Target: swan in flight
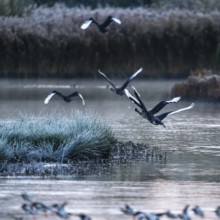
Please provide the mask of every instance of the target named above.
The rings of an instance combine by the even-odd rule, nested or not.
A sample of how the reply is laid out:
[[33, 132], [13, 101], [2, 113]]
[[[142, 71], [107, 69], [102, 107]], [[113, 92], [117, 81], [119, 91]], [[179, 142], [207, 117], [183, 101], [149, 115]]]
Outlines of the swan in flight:
[[119, 95], [124, 95], [124, 92], [126, 88], [131, 81], [132, 80], [144, 69], [141, 68], [138, 70], [132, 75], [127, 79], [121, 87], [116, 86], [104, 73], [99, 70], [98, 69], [99, 74], [103, 76], [110, 84], [111, 85], [110, 90], [114, 92]]
[[44, 104], [48, 104], [51, 98], [56, 95], [60, 97], [66, 102], [71, 102], [73, 99], [73, 97], [77, 96], [81, 98], [83, 106], [84, 104], [85, 106], [85, 102], [83, 96], [77, 91], [74, 92], [68, 95], [63, 95], [62, 93], [55, 90], [53, 91], [45, 98], [44, 103]]
[[134, 87], [133, 86], [134, 93], [136, 97], [136, 98], [131, 95], [127, 89], [125, 89], [125, 93], [128, 98], [141, 109], [141, 111], [136, 108], [135, 109], [136, 112], [146, 119], [151, 123], [155, 125], [161, 125], [165, 127], [164, 123], [161, 121], [165, 118], [170, 115], [174, 114], [187, 110], [191, 109], [194, 107], [194, 103], [193, 103], [189, 106], [178, 110], [166, 112], [159, 115], [154, 115], [157, 113], [168, 104], [173, 103], [175, 103], [179, 101], [181, 97], [176, 97], [170, 100], [164, 101], [159, 102], [157, 105], [150, 110], [147, 110], [147, 109], [144, 104], [140, 97], [140, 95]]
[[93, 23], [97, 26], [99, 30], [103, 33], [107, 32], [107, 29], [106, 29], [109, 24], [113, 21], [120, 25], [121, 23], [121, 21], [117, 18], [112, 16], [108, 16], [106, 20], [102, 23], [100, 24], [93, 18], [92, 17], [87, 20], [81, 25], [81, 29], [85, 30], [86, 29]]

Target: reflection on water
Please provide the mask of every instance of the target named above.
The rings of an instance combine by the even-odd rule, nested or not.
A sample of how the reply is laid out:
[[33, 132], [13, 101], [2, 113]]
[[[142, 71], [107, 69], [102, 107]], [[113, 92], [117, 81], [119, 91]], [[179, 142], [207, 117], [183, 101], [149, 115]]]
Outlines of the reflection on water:
[[[197, 102], [194, 109], [167, 117], [164, 121], [166, 128], [152, 125], [134, 112], [134, 105], [125, 97], [119, 97], [107, 90], [104, 81], [77, 81], [77, 88], [84, 96], [86, 103], [85, 109], [77, 99], [68, 104], [64, 103], [56, 97], [47, 105], [43, 105], [43, 100], [51, 90], [56, 89], [62, 91], [67, 94], [74, 90], [75, 82], [63, 81], [5, 81], [1, 81], [0, 98], [1, 102], [0, 115], [1, 120], [11, 120], [18, 117], [19, 112], [29, 114], [43, 114], [47, 112], [59, 112], [67, 116], [71, 112], [75, 110], [87, 110], [98, 112], [110, 122], [119, 140], [126, 141], [142, 142], [154, 146], [158, 146], [167, 151], [167, 162], [160, 162], [156, 163], [134, 162], [130, 164], [115, 166], [103, 173], [77, 177], [70, 177], [66, 180], [42, 180], [4, 179], [0, 180], [1, 191], [0, 196], [0, 204], [4, 219], [17, 212], [22, 217], [20, 206], [21, 201], [19, 194], [24, 191], [34, 194], [39, 199], [45, 199], [46, 204], [65, 200], [69, 202], [68, 208], [72, 211], [85, 212], [97, 219], [129, 219], [120, 213], [119, 207], [122, 207], [125, 203], [132, 204], [134, 208], [152, 211], [162, 211], [170, 208], [179, 212], [185, 204], [200, 204], [208, 213], [209, 219], [215, 219], [212, 211], [220, 202], [220, 125], [220, 105]], [[172, 81], [152, 82], [134, 81], [135, 86], [141, 94], [147, 107], [152, 107], [161, 99], [169, 97], [169, 91], [173, 83]], [[183, 100], [179, 103], [170, 105], [165, 107], [167, 111], [189, 106], [189, 102]], [[3, 209], [10, 203], [10, 208]]]

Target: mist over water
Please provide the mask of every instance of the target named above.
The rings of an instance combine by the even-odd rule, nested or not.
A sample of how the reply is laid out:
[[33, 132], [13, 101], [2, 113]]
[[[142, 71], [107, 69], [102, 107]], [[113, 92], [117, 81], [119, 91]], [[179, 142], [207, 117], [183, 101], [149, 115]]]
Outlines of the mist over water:
[[[220, 134], [220, 106], [212, 103], [196, 102], [194, 109], [167, 117], [164, 121], [166, 128], [159, 126], [154, 126], [134, 112], [134, 105], [124, 96], [117, 96], [109, 91], [105, 81], [69, 81], [43, 80], [35, 81], [27, 80], [23, 81], [19, 80], [15, 81], [1, 80], [0, 85], [0, 98], [1, 102], [0, 115], [1, 122], [8, 122], [19, 117], [19, 114], [43, 115], [48, 112], [61, 113], [65, 116], [76, 110], [99, 112], [101, 116], [108, 120], [120, 141], [132, 141], [136, 143], [144, 143], [150, 146], [159, 147], [167, 152], [167, 160], [155, 162], [149, 161], [135, 161], [129, 164], [118, 164], [101, 173], [92, 173], [88, 175], [61, 177], [51, 179], [45, 178], [28, 177], [0, 178], [0, 209], [0, 219], [13, 219], [17, 216], [23, 219], [32, 219], [24, 213], [20, 207], [23, 202], [19, 195], [23, 192], [28, 192], [38, 201], [42, 201], [47, 204], [68, 201], [67, 209], [72, 212], [83, 212], [88, 214], [94, 219], [130, 219], [120, 212], [120, 208], [129, 203], [135, 210], [152, 211], [165, 211], [169, 209], [179, 213], [186, 204], [202, 206], [207, 214], [207, 219], [217, 219], [212, 211], [220, 204]], [[133, 83], [140, 93], [147, 107], [151, 108], [161, 100], [170, 98], [169, 93], [174, 81], [135, 81]], [[67, 94], [76, 89], [84, 96], [86, 104], [85, 109], [82, 105], [80, 99], [75, 99], [72, 103], [66, 104], [57, 97], [53, 98], [48, 105], [44, 105], [43, 100], [54, 88]], [[192, 103], [182, 99], [179, 103], [167, 105], [161, 112], [175, 110], [187, 106]], [[47, 219], [59, 219], [51, 216]], [[45, 219], [42, 217], [37, 217], [37, 219]]]

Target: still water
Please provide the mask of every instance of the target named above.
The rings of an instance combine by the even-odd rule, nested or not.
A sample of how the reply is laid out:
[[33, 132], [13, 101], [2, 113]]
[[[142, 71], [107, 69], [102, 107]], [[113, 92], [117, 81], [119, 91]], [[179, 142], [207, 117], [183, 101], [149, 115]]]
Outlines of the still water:
[[[0, 219], [12, 219], [16, 216], [25, 219], [31, 219], [22, 212], [21, 207], [22, 201], [19, 195], [24, 191], [34, 195], [37, 200], [43, 200], [47, 204], [68, 201], [67, 209], [72, 212], [83, 212], [89, 214], [95, 219], [131, 219], [121, 214], [120, 209], [125, 203], [133, 206], [135, 210], [154, 211], [164, 211], [168, 209], [180, 212], [186, 204], [202, 206], [207, 214], [207, 219], [216, 219], [213, 211], [220, 203], [220, 104], [215, 104], [195, 101], [194, 109], [167, 117], [164, 121], [166, 128], [152, 125], [134, 112], [134, 105], [125, 97], [116, 96], [108, 90], [104, 81], [57, 81], [53, 80], [35, 81], [15, 81], [1, 80], [0, 85], [0, 98], [1, 102], [0, 115], [0, 120], [9, 121], [17, 118], [20, 113], [35, 115], [50, 112], [59, 112], [66, 116], [76, 110], [97, 112], [111, 124], [119, 141], [132, 141], [138, 143], [145, 143], [151, 146], [157, 146], [167, 151], [167, 162], [135, 162], [130, 164], [114, 166], [100, 173], [92, 173], [88, 175], [65, 177], [50, 179], [40, 179], [35, 177], [21, 178], [0, 178]], [[160, 100], [170, 98], [169, 94], [174, 81], [135, 81], [134, 84], [140, 93], [147, 107], [151, 108]], [[74, 85], [84, 97], [86, 102], [86, 107], [82, 106], [80, 100], [67, 104], [55, 96], [47, 106], [42, 103], [44, 99], [54, 88], [67, 94], [74, 90]], [[169, 111], [187, 106], [192, 103], [181, 99], [180, 103], [167, 105], [163, 111]], [[43, 215], [36, 219], [44, 219]], [[50, 219], [59, 219], [54, 217]]]

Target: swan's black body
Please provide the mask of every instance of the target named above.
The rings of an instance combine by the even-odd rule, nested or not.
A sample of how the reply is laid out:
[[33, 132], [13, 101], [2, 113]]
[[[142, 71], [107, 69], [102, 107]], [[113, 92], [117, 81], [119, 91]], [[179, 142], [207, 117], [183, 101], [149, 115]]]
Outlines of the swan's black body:
[[125, 90], [128, 85], [131, 81], [132, 80], [142, 71], [142, 68], [141, 68], [138, 70], [133, 74], [125, 81], [121, 87], [116, 86], [104, 73], [99, 70], [98, 69], [99, 74], [103, 76], [110, 84], [111, 85], [110, 90], [117, 94], [118, 95], [123, 95], [125, 94]]
[[111, 22], [113, 21], [119, 24], [121, 24], [121, 21], [118, 19], [112, 16], [108, 16], [106, 20], [102, 23], [100, 24], [93, 18], [92, 17], [90, 18], [81, 25], [81, 29], [86, 29], [93, 23], [98, 27], [99, 31], [103, 33], [107, 32], [107, 29], [106, 29]]
[[68, 95], [66, 95], [66, 96], [59, 92], [55, 90], [51, 93], [54, 93], [58, 96], [62, 97], [65, 102], [71, 102], [73, 99], [73, 97], [78, 96], [79, 96], [79, 93], [76, 91]]
[[165, 112], [165, 113], [158, 115], [154, 115], [157, 113], [168, 104], [171, 103], [178, 102], [180, 99], [180, 97], [177, 97], [171, 100], [167, 101], [162, 101], [157, 104], [153, 109], [149, 110], [148, 111], [144, 104], [140, 97], [140, 96], [136, 89], [133, 86], [134, 93], [136, 97], [136, 98], [131, 95], [128, 91], [129, 90], [125, 90], [125, 92], [129, 99], [138, 106], [141, 110], [141, 111], [136, 108], [135, 109], [136, 112], [146, 119], [151, 123], [155, 125], [161, 125], [165, 127], [164, 123], [161, 121], [169, 115], [182, 111], [189, 109], [191, 109], [194, 105], [193, 103], [188, 107], [174, 111]]
[[84, 99], [81, 94], [77, 91], [74, 92], [68, 95], [63, 95], [62, 93], [55, 90], [51, 92], [46, 98], [44, 102], [46, 104], [48, 104], [51, 98], [56, 95], [62, 98], [65, 102], [69, 102], [73, 101], [73, 97], [77, 96], [81, 98], [83, 105], [85, 104]]

